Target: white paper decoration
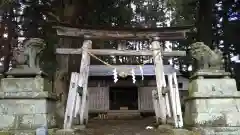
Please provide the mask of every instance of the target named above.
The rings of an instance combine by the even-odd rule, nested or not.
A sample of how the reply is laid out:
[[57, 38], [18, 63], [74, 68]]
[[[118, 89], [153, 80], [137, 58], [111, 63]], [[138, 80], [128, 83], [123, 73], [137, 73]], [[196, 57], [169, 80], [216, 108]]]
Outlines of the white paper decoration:
[[118, 74], [116, 68], [113, 70], [114, 83], [116, 83], [118, 80]]
[[144, 80], [144, 77], [143, 70], [142, 66], [139, 66], [139, 67], [141, 74], [142, 80]]
[[135, 72], [133, 68], [131, 71], [132, 75], [131, 73], [132, 77], [132, 80], [135, 85], [136, 80], [135, 77]]

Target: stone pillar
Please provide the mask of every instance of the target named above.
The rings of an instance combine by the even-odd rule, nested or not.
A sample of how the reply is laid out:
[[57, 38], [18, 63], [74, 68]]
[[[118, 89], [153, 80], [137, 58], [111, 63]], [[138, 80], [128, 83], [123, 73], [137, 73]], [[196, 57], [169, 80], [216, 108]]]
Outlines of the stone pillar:
[[235, 80], [228, 77], [229, 74], [225, 72], [214, 72], [216, 73], [210, 72], [205, 71], [203, 72], [199, 72], [192, 77], [189, 86], [189, 96], [185, 102], [185, 119], [184, 117], [185, 126], [201, 133], [201, 135], [228, 135], [232, 134], [236, 135], [240, 134], [240, 93], [237, 91], [236, 82]]

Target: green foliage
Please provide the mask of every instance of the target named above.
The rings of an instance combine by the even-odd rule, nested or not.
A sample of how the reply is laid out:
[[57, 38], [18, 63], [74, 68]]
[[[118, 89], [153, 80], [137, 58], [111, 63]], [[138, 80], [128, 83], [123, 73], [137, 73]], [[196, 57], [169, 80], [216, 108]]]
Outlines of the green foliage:
[[8, 4], [10, 4], [14, 1], [12, 0], [0, 0], [0, 7], [2, 7]]
[[52, 8], [51, 1], [47, 0], [41, 1], [41, 2], [34, 0], [29, 0], [27, 1], [22, 1], [21, 5], [24, 6], [23, 11], [22, 18], [25, 18], [20, 22], [21, 28], [23, 31], [23, 36], [27, 38], [34, 37], [36, 37], [43, 38], [46, 43], [46, 47], [45, 48], [42, 52], [40, 62], [41, 60], [41, 66], [44, 71], [51, 77], [52, 77], [55, 71], [56, 67], [55, 44], [56, 46], [57, 40], [58, 40], [56, 36], [55, 31], [52, 27], [52, 25], [47, 21], [54, 19], [52, 20], [57, 19], [48, 14], [52, 12]]
[[[213, 47], [221, 48], [221, 40], [225, 41], [222, 49], [225, 54], [235, 53], [236, 54], [240, 54], [240, 50], [238, 46], [239, 42], [238, 38], [234, 38], [239, 33], [235, 32], [239, 23], [230, 22], [226, 19], [229, 15], [225, 12], [230, 10], [228, 9], [237, 10], [237, 2], [233, 0], [230, 0], [221, 5], [222, 10], [218, 10], [217, 6], [212, 6], [211, 12], [199, 12], [203, 1], [197, 0], [120, 0], [105, 0], [103, 1], [95, 0], [28, 0], [18, 1], [8, 0], [0, 0], [0, 7], [7, 8], [6, 12], [10, 13], [10, 10], [13, 6], [15, 11], [20, 11], [20, 4], [23, 8], [23, 14], [19, 15], [19, 12], [14, 12], [15, 16], [20, 16], [19, 22], [15, 21], [12, 21], [12, 29], [21, 36], [28, 38], [31, 37], [37, 37], [44, 38], [47, 43], [47, 47], [43, 52], [42, 59], [46, 70], [50, 73], [54, 70], [56, 63], [54, 51], [54, 47], [58, 40], [50, 22], [54, 21], [57, 22], [67, 22], [71, 25], [83, 25], [100, 26], [137, 27], [162, 27], [167, 25], [166, 21], [170, 19], [166, 14], [169, 10], [171, 13], [171, 26], [177, 26], [199, 24], [195, 26], [202, 24], [210, 25], [199, 20], [200, 16], [204, 16], [211, 15], [213, 19], [211, 25], [213, 26], [211, 30], [213, 32], [208, 40], [213, 41]], [[188, 38], [184, 41], [180, 41], [174, 42], [174, 49], [179, 50], [187, 50], [190, 44], [201, 38], [199, 38], [199, 27], [195, 27], [194, 30], [188, 33]], [[183, 57], [178, 59], [174, 59], [175, 64], [179, 65], [181, 70], [185, 71], [191, 65], [189, 57]], [[116, 46], [116, 42], [112, 42], [95, 41], [104, 46], [99, 46], [99, 48]], [[131, 4], [136, 4], [136, 10], [131, 9]], [[218, 4], [224, 2], [223, 0], [213, 1]], [[221, 17], [225, 17], [225, 21], [219, 22]], [[207, 26], [200, 29], [210, 29]], [[11, 19], [14, 20], [14, 15]], [[133, 46], [128, 48], [134, 48]]]

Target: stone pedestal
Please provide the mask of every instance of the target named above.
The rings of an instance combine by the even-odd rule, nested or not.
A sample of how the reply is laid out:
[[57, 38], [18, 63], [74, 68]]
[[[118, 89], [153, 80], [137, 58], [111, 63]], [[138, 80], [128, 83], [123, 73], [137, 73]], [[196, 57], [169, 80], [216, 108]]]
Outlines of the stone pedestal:
[[44, 125], [51, 129], [56, 128], [56, 122], [55, 111], [56, 109], [55, 104], [56, 96], [52, 92], [52, 85], [50, 81], [41, 77], [34, 77], [30, 78], [4, 78], [1, 80], [0, 97], [0, 130], [14, 131], [19, 130], [19, 131], [26, 130], [34, 130]]
[[1, 79], [5, 77], [0, 73], [0, 92], [1, 90]]
[[193, 79], [191, 81], [189, 85], [189, 96], [185, 102], [185, 116], [184, 120], [186, 127], [190, 128], [193, 130], [201, 132], [201, 135], [236, 135], [240, 134], [240, 94], [237, 90], [236, 83], [234, 79], [227, 78], [225, 74], [215, 74], [218, 78], [213, 76], [211, 73], [211, 79], [207, 74], [209, 73], [204, 73], [203, 75], [199, 74]]

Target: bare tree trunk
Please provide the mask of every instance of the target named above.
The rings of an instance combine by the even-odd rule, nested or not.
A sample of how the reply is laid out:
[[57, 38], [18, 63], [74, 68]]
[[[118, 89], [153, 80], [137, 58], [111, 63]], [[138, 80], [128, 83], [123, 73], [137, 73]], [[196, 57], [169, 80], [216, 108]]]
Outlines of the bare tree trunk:
[[3, 63], [4, 67], [4, 72], [7, 72], [9, 69], [10, 62], [12, 57], [11, 50], [12, 52], [12, 43], [11, 45], [14, 35], [14, 28], [12, 22], [12, 18], [14, 14], [11, 8], [10, 7], [8, 11], [9, 13], [8, 18], [6, 18], [6, 23], [8, 28], [7, 35], [8, 33], [7, 42], [5, 42], [4, 51], [4, 59]]
[[230, 8], [229, 7], [229, 3], [226, 1], [224, 1], [223, 4], [223, 27], [224, 39], [223, 37], [224, 42], [224, 46], [223, 50], [224, 60], [225, 69], [227, 72], [231, 72], [231, 67], [230, 52], [231, 54], [230, 49], [230, 45], [228, 37], [227, 33], [228, 34], [229, 32], [227, 24], [228, 26], [228, 17], [229, 19], [228, 13]]

